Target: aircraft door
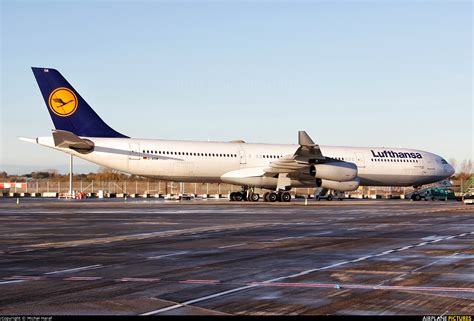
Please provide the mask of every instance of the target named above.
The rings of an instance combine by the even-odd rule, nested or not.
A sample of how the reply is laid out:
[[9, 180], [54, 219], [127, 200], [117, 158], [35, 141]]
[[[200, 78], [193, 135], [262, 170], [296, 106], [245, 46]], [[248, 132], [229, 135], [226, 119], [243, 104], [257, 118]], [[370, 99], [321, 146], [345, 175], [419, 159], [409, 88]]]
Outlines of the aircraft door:
[[246, 154], [245, 150], [240, 150], [239, 152], [240, 160], [240, 164], [244, 164], [248, 163], [246, 161]]
[[365, 159], [363, 153], [359, 152], [355, 152], [356, 165], [360, 168], [365, 168]]
[[129, 160], [139, 160], [140, 158], [140, 144], [138, 143], [131, 143], [129, 144], [130, 150]]
[[436, 171], [436, 167], [433, 160], [434, 159], [428, 158], [425, 161], [425, 165], [423, 169], [423, 176], [434, 176]]

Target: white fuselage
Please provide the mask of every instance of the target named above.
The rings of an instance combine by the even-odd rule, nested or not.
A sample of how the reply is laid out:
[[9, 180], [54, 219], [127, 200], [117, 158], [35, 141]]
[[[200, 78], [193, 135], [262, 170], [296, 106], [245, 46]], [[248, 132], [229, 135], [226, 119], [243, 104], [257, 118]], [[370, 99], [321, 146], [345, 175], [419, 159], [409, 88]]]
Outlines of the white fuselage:
[[[293, 155], [300, 145], [232, 142], [209, 142], [122, 138], [86, 138], [93, 141], [95, 145], [94, 151], [88, 154], [81, 154], [67, 148], [55, 147], [52, 137], [38, 137], [36, 143], [65, 152], [97, 164], [132, 174], [172, 181], [191, 182], [208, 182], [241, 184], [239, 178], [246, 177], [256, 177], [248, 185], [271, 188], [276, 187], [276, 179], [268, 179], [264, 181], [259, 177], [272, 161], [284, 156]], [[401, 148], [369, 147], [346, 147], [320, 146], [323, 155], [329, 157], [356, 164], [361, 186], [407, 186], [429, 184], [446, 178], [453, 174], [452, 167], [439, 156], [425, 151]], [[315, 186], [315, 178], [303, 172], [299, 177], [292, 177], [292, 187]]]

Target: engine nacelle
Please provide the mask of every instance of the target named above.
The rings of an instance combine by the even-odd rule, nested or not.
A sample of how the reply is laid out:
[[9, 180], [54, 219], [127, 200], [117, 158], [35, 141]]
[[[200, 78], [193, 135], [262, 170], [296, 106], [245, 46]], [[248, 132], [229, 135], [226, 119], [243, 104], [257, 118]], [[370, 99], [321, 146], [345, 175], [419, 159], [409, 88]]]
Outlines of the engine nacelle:
[[360, 182], [359, 179], [357, 179], [349, 181], [341, 182], [323, 179], [319, 180], [318, 178], [317, 180], [317, 186], [320, 187], [333, 190], [340, 191], [351, 191], [356, 190], [359, 186]]
[[354, 163], [344, 162], [333, 162], [335, 161], [322, 164], [318, 164], [310, 166], [310, 174], [315, 177], [320, 179], [324, 179], [328, 180], [341, 182], [350, 181], [354, 180], [357, 176], [358, 172], [357, 167]]

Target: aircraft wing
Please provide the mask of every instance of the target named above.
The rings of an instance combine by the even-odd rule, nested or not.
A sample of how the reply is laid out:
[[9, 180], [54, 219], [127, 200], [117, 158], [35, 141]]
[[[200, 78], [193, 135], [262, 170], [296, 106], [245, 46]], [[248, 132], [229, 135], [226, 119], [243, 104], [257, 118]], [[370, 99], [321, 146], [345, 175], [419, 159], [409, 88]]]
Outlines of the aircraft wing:
[[298, 131], [298, 142], [300, 146], [293, 155], [287, 155], [270, 163], [268, 167], [264, 169], [265, 174], [272, 175], [282, 173], [292, 173], [297, 172], [310, 167], [312, 164], [323, 163], [327, 160], [322, 154], [319, 145], [315, 144], [308, 134], [304, 131]]

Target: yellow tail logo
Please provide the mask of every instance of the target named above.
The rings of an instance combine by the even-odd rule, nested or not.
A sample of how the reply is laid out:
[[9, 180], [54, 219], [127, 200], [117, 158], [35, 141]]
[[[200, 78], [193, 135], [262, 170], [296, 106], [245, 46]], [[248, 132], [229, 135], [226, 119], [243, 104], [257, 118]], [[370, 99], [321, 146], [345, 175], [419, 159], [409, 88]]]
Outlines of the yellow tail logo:
[[60, 87], [52, 91], [50, 95], [48, 100], [48, 104], [52, 112], [56, 115], [62, 117], [66, 117], [72, 115], [76, 110], [78, 106], [78, 101], [76, 96], [73, 91], [69, 89], [64, 87]]

